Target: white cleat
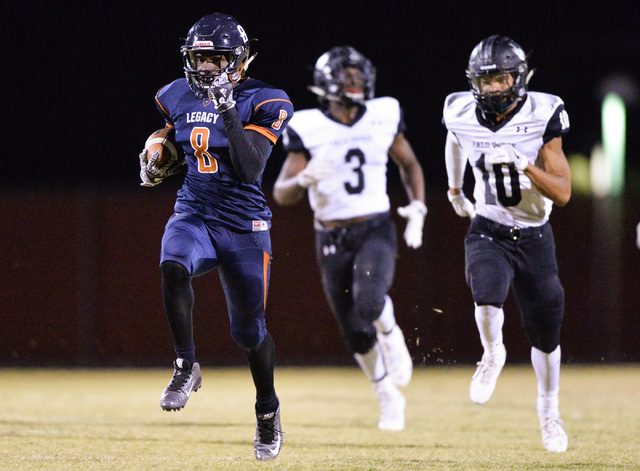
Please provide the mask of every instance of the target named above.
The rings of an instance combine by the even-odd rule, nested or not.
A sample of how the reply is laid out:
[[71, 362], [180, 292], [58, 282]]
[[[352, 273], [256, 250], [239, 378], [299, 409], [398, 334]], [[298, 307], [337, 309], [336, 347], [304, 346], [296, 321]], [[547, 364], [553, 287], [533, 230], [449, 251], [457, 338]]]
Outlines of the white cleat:
[[381, 349], [388, 375], [396, 386], [401, 387], [406, 387], [411, 381], [413, 366], [412, 359], [407, 347], [404, 336], [398, 325], [395, 325], [391, 331], [387, 333], [377, 332], [377, 339]]
[[261, 461], [272, 460], [276, 458], [280, 452], [283, 442], [283, 434], [280, 416], [280, 408], [278, 405], [278, 409], [274, 412], [263, 414], [256, 414], [257, 420], [254, 442], [254, 450], [256, 459]]
[[496, 358], [489, 358], [487, 354], [483, 354], [482, 360], [477, 363], [477, 369], [472, 378], [470, 389], [470, 397], [473, 402], [479, 404], [483, 404], [489, 400], [494, 392], [497, 380], [506, 361], [506, 350], [502, 344], [501, 348], [504, 353]]
[[186, 404], [192, 392], [196, 392], [201, 387], [202, 381], [202, 376], [199, 363], [195, 361], [192, 366], [188, 360], [179, 358], [174, 361], [174, 374], [172, 380], [164, 390], [160, 399], [160, 404], [163, 410], [168, 411], [177, 411], [183, 408]]
[[548, 452], [566, 452], [568, 445], [568, 438], [563, 426], [563, 421], [557, 416], [549, 417], [545, 419], [540, 418], [543, 445]]
[[380, 430], [400, 431], [404, 429], [405, 425], [405, 414], [406, 400], [402, 394], [394, 384], [389, 377], [385, 377], [379, 382], [374, 384], [380, 407], [380, 418], [378, 426]]

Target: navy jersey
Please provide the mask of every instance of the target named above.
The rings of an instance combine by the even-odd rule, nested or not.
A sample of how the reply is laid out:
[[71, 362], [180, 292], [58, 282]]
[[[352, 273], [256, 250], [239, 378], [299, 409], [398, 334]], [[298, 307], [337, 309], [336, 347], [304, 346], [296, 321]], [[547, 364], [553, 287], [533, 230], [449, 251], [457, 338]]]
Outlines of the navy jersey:
[[[240, 232], [269, 230], [271, 222], [271, 212], [267, 205], [261, 186], [262, 178], [250, 183], [243, 183], [233, 167], [229, 153], [229, 143], [224, 131], [222, 118], [209, 98], [197, 98], [188, 85], [186, 78], [176, 80], [163, 88], [156, 94], [156, 104], [168, 126], [175, 128], [176, 141], [184, 151], [187, 168], [186, 176], [175, 205], [175, 213], [194, 213], [206, 220]], [[275, 144], [293, 115], [293, 105], [285, 92], [255, 79], [248, 78], [234, 88], [233, 92], [239, 117], [245, 129], [260, 133]]]

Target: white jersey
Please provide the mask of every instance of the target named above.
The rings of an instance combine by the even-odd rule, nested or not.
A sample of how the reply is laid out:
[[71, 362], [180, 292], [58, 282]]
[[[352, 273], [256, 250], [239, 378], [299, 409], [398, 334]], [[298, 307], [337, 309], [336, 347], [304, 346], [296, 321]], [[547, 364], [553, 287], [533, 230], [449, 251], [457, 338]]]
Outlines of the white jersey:
[[337, 166], [335, 174], [309, 187], [309, 201], [316, 220], [321, 221], [340, 220], [387, 211], [391, 208], [387, 191], [387, 173], [388, 151], [396, 135], [404, 129], [399, 102], [392, 97], [382, 97], [366, 101], [366, 109], [358, 120], [350, 126], [342, 124], [330, 118], [319, 109], [297, 110], [286, 129], [283, 142], [287, 151], [307, 151], [313, 159], [328, 159], [336, 162]]
[[455, 135], [473, 170], [475, 179], [474, 194], [477, 214], [506, 225], [525, 227], [538, 226], [548, 222], [553, 202], [542, 195], [522, 171], [517, 171], [513, 165], [488, 165], [488, 157], [500, 144], [511, 144], [520, 154], [524, 154], [532, 165], [536, 165], [540, 148], [550, 140], [569, 131], [569, 120], [562, 101], [558, 96], [537, 92], [528, 92], [526, 100], [520, 105], [520, 109], [505, 122], [494, 126], [484, 121], [477, 111], [475, 101], [471, 92], [458, 92], [448, 96], [445, 101], [443, 119], [446, 128]]

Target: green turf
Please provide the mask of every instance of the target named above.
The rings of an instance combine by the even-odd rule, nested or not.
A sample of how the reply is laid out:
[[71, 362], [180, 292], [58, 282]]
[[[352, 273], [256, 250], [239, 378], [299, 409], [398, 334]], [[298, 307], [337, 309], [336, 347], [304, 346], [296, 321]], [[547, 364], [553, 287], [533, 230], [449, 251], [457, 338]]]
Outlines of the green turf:
[[259, 463], [253, 458], [253, 386], [247, 369], [203, 369], [203, 388], [193, 395], [183, 412], [163, 412], [157, 403], [161, 392], [170, 379], [171, 370], [101, 370], [0, 370], [0, 469], [31, 470], [35, 469], [192, 470], [415, 470], [436, 469], [467, 470], [640, 470], [640, 366], [563, 367], [561, 382], [561, 410], [569, 438], [569, 451], [559, 454], [548, 453], [542, 447], [535, 408], [536, 382], [531, 366], [507, 366], [500, 377], [494, 397], [481, 407], [468, 400], [468, 384], [474, 369], [470, 366], [418, 368], [405, 392], [408, 400], [406, 429], [401, 432], [384, 432], [377, 429], [378, 411], [375, 396], [364, 376], [354, 368], [289, 368], [276, 370], [276, 382], [281, 402], [285, 434], [283, 451], [276, 461]]

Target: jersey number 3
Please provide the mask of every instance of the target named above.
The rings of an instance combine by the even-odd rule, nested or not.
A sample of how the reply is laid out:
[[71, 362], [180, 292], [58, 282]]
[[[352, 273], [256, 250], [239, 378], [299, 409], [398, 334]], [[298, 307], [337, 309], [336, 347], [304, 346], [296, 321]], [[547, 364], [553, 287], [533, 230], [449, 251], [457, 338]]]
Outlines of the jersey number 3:
[[356, 148], [349, 150], [345, 157], [345, 161], [348, 163], [355, 158], [357, 162], [357, 166], [353, 168], [353, 172], [357, 175], [357, 181], [355, 185], [350, 182], [345, 182], [344, 184], [346, 191], [350, 194], [358, 194], [362, 192], [364, 188], [364, 173], [362, 167], [365, 163], [365, 156], [361, 149]]
[[194, 156], [196, 157], [198, 164], [198, 171], [201, 173], [214, 173], [218, 171], [218, 165], [217, 160], [208, 153], [210, 130], [205, 127], [194, 127], [190, 136], [190, 142], [194, 151]]

